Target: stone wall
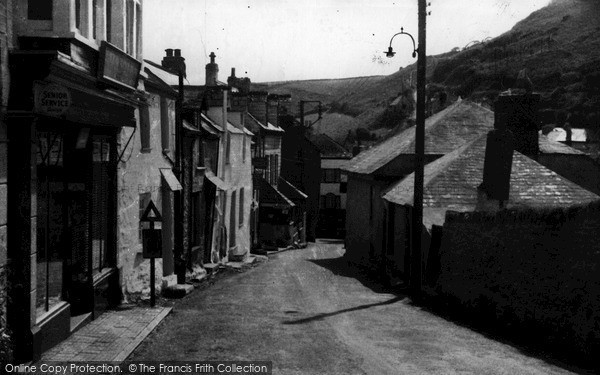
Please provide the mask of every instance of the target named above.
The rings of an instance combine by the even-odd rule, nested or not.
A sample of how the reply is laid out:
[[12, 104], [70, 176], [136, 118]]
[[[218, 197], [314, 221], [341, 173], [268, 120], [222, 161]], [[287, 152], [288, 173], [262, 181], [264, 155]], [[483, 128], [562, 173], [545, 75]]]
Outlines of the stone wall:
[[[139, 234], [140, 204], [140, 194], [148, 193], [158, 209], [164, 215], [166, 210], [173, 210], [172, 199], [167, 200], [163, 205], [163, 194], [166, 187], [162, 180], [160, 170], [162, 168], [171, 169], [172, 165], [162, 152], [161, 133], [160, 98], [159, 94], [150, 94], [148, 98], [150, 126], [150, 149], [142, 150], [141, 139], [141, 128], [139, 124], [139, 110], [136, 111], [137, 123], [137, 129], [124, 153], [118, 168], [118, 212], [117, 265], [120, 270], [121, 278], [121, 286], [125, 296], [132, 295], [145, 295], [150, 293], [149, 265], [150, 261], [142, 257], [142, 245]], [[168, 285], [176, 282], [175, 275], [163, 275], [162, 260], [156, 259], [156, 286], [160, 289], [163, 284]], [[133, 131], [131, 128], [125, 128], [121, 131], [119, 152], [121, 153]], [[169, 122], [174, 125], [174, 105], [169, 105]], [[163, 245], [167, 242], [173, 243], [171, 239], [163, 238]], [[163, 225], [163, 234], [166, 229]]]
[[530, 337], [538, 342], [549, 342], [582, 355], [589, 355], [600, 350], [600, 259], [600, 243], [597, 238], [600, 231], [600, 202], [588, 206], [568, 209], [505, 211], [495, 214], [448, 213], [444, 227], [439, 259], [440, 272], [435, 285], [437, 292], [442, 296], [488, 322], [499, 322], [506, 329], [513, 327], [519, 332], [519, 337]]

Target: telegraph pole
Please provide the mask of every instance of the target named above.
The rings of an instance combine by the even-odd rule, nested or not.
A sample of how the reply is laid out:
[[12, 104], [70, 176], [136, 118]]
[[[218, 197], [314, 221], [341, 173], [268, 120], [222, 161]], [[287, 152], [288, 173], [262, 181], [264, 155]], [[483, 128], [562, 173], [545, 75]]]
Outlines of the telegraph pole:
[[426, 96], [426, 29], [427, 5], [426, 0], [418, 0], [418, 49], [417, 72], [417, 98], [416, 121], [415, 154], [414, 189], [413, 208], [413, 249], [411, 278], [413, 291], [417, 299], [422, 289], [422, 243], [423, 209], [424, 171], [425, 106]]

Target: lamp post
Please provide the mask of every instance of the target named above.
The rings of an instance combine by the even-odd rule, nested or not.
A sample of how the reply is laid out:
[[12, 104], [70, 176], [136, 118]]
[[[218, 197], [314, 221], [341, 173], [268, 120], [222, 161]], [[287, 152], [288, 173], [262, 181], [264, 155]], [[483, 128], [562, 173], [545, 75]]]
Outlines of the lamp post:
[[413, 58], [418, 54], [417, 67], [417, 96], [415, 150], [415, 163], [413, 196], [412, 227], [412, 245], [411, 268], [410, 276], [411, 280], [411, 287], [417, 299], [419, 295], [422, 285], [422, 242], [423, 208], [424, 170], [425, 105], [426, 95], [425, 91], [426, 79], [426, 19], [427, 13], [426, 9], [427, 5], [426, 0], [418, 0], [418, 47], [415, 46], [415, 42], [413, 37], [401, 28], [401, 32], [392, 36], [386, 55], [388, 57], [393, 57], [395, 53], [393, 52], [391, 44], [395, 36], [402, 34], [408, 35], [411, 39], [413, 43]]

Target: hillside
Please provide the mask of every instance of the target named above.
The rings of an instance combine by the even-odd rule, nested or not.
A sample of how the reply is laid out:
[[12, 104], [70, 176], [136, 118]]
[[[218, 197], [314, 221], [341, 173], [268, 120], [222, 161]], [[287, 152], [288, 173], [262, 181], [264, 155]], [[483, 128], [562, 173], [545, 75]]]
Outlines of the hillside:
[[479, 44], [449, 56], [437, 58], [436, 67], [430, 73], [429, 82], [442, 86], [455, 94], [491, 103], [500, 92], [510, 88], [520, 70], [525, 69], [533, 83], [534, 90], [542, 93], [542, 121], [547, 124], [564, 122], [568, 115], [572, 126], [596, 126], [598, 121], [600, 78], [600, 2], [593, 0], [555, 0], [548, 6], [535, 12], [517, 24], [508, 32], [483, 44]]
[[[497, 37], [461, 50], [456, 48], [447, 53], [428, 57], [428, 94], [435, 99], [437, 92], [444, 92], [450, 100], [458, 96], [471, 99], [491, 105], [498, 94], [512, 86], [519, 71], [525, 68], [536, 90], [542, 94], [541, 112], [543, 124], [562, 124], [567, 120], [572, 126], [598, 128], [600, 124], [600, 2], [596, 0], [554, 0], [550, 5], [537, 11], [518, 23], [509, 31]], [[276, 93], [290, 93], [297, 104], [298, 100], [321, 100], [328, 111], [316, 129], [328, 134], [341, 142], [350, 129], [365, 128], [375, 133], [374, 129], [387, 129], [392, 132], [409, 125], [404, 120], [414, 108], [414, 100], [410, 88], [414, 86], [416, 63], [391, 75], [342, 79], [283, 82], [253, 85], [253, 89], [261, 89]], [[401, 96], [406, 104], [404, 109], [391, 105]], [[376, 132], [385, 135], [385, 131]]]

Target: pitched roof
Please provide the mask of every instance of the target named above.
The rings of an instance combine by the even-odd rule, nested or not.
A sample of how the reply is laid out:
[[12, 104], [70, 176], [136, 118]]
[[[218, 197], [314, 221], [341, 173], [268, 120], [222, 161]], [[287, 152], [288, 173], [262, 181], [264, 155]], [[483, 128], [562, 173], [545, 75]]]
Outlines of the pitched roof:
[[253, 175], [253, 185], [259, 190], [260, 194], [260, 201], [261, 205], [280, 208], [286, 208], [293, 207], [296, 205], [277, 188], [273, 186], [267, 181], [262, 177], [258, 175]]
[[329, 158], [351, 158], [351, 154], [342, 146], [327, 135], [325, 134], [314, 134], [307, 137], [318, 149], [322, 157]]
[[166, 84], [172, 87], [178, 85], [179, 76], [171, 71], [160, 64], [154, 62], [150, 60], [144, 59], [144, 61], [146, 64], [145, 70], [150, 69], [154, 75], [158, 77]]
[[[424, 208], [437, 208], [465, 212], [477, 211], [481, 192], [477, 189], [483, 178], [483, 170], [486, 141], [485, 135], [479, 138], [433, 162], [425, 167], [424, 195], [423, 200]], [[561, 207], [568, 205], [587, 203], [600, 199], [600, 196], [586, 190], [520, 153], [514, 150], [511, 174], [509, 199], [506, 203], [506, 208], [527, 207], [531, 208], [548, 207]], [[382, 197], [393, 203], [404, 205], [413, 205], [413, 187], [414, 173], [393, 186]]]
[[252, 114], [248, 113], [247, 112], [247, 117], [250, 122], [255, 126], [251, 127], [254, 129], [259, 129], [259, 128], [266, 131], [275, 132], [284, 132], [284, 130], [280, 127], [267, 122], [267, 124], [264, 124], [257, 119]]
[[308, 196], [303, 192], [288, 181], [281, 177], [279, 177], [277, 185], [277, 189], [281, 192], [287, 197], [291, 200], [295, 202], [302, 201], [306, 200]]
[[[425, 153], [431, 155], [443, 155], [449, 153], [492, 129], [494, 121], [494, 116], [492, 111], [477, 104], [464, 100], [459, 100], [447, 108], [426, 119], [425, 124]], [[402, 154], [414, 154], [415, 128], [412, 127], [359, 154], [351, 160], [346, 168], [348, 172], [363, 174], [370, 174], [376, 171]]]

